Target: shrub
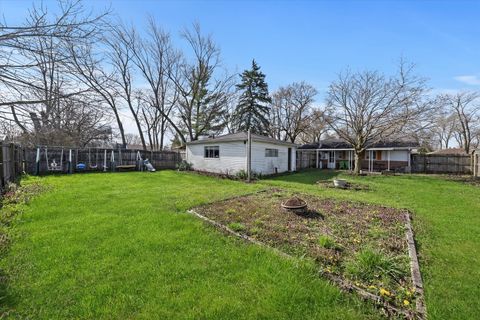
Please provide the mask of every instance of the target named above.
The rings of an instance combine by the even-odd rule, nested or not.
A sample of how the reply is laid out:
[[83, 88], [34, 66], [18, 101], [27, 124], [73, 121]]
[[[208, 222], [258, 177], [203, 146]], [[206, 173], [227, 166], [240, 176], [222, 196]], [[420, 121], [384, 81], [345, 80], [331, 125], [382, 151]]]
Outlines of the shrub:
[[245, 230], [246, 229], [244, 225], [241, 223], [234, 222], [229, 224], [228, 223], [228, 227], [232, 230], [236, 232], [240, 232]]
[[193, 166], [193, 165], [185, 160], [183, 160], [175, 166], [180, 171], [188, 171], [192, 170]]
[[405, 267], [405, 264], [400, 260], [392, 256], [386, 255], [379, 251], [369, 248], [365, 248], [356, 254], [354, 258], [346, 263], [345, 269], [347, 274], [361, 280], [370, 281], [381, 278], [383, 279], [391, 277], [396, 280], [403, 278], [408, 272]]

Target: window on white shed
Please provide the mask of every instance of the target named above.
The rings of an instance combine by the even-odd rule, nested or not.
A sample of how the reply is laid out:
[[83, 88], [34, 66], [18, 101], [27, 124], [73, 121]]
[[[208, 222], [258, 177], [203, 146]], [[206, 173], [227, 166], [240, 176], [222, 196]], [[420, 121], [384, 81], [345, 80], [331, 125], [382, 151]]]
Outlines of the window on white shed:
[[265, 157], [278, 157], [278, 149], [272, 149], [266, 148], [265, 151]]
[[219, 158], [219, 146], [205, 146], [204, 149], [204, 158]]

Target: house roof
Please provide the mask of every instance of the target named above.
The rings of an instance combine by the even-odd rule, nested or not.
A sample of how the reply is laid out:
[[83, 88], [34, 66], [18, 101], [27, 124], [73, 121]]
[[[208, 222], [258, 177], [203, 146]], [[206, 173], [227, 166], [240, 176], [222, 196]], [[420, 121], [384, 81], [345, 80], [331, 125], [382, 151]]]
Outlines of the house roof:
[[434, 151], [427, 154], [440, 155], [465, 155], [467, 154], [464, 148], [448, 148], [447, 149], [443, 149]]
[[[207, 144], [221, 142], [228, 142], [247, 141], [247, 132], [237, 132], [237, 133], [222, 135], [201, 140], [197, 140], [186, 143], [188, 145]], [[275, 144], [280, 145], [292, 146], [296, 146], [296, 144], [272, 138], [265, 136], [251, 133], [252, 141], [257, 142], [262, 142]]]
[[[304, 144], [297, 149], [302, 149], [306, 150], [311, 149], [352, 149], [351, 144], [343, 140], [337, 139], [328, 139], [320, 141], [319, 143]], [[405, 149], [418, 148], [418, 145], [416, 143], [403, 141], [382, 141], [384, 142], [379, 142], [372, 145], [367, 149]]]

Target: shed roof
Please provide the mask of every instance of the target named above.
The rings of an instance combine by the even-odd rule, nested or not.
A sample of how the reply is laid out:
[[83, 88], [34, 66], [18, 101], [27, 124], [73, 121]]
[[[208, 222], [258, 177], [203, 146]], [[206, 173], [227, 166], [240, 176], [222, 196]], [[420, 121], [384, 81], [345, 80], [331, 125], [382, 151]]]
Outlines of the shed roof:
[[[228, 134], [222, 135], [201, 140], [197, 140], [193, 141], [187, 143], [187, 145], [208, 144], [220, 142], [228, 142], [247, 141], [247, 132], [236, 132], [238, 133]], [[280, 140], [265, 136], [251, 133], [252, 141], [257, 142], [262, 142], [280, 145], [293, 146], [298, 146], [292, 143]]]

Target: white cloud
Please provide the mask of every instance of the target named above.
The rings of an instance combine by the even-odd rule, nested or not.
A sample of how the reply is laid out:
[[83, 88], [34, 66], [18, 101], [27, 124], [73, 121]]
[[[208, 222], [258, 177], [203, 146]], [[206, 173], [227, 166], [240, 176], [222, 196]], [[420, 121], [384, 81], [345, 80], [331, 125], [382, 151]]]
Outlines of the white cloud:
[[480, 85], [480, 77], [476, 75], [460, 75], [462, 76], [458, 76], [454, 77], [455, 80], [463, 83], [469, 85], [474, 85], [472, 86], [479, 85]]

